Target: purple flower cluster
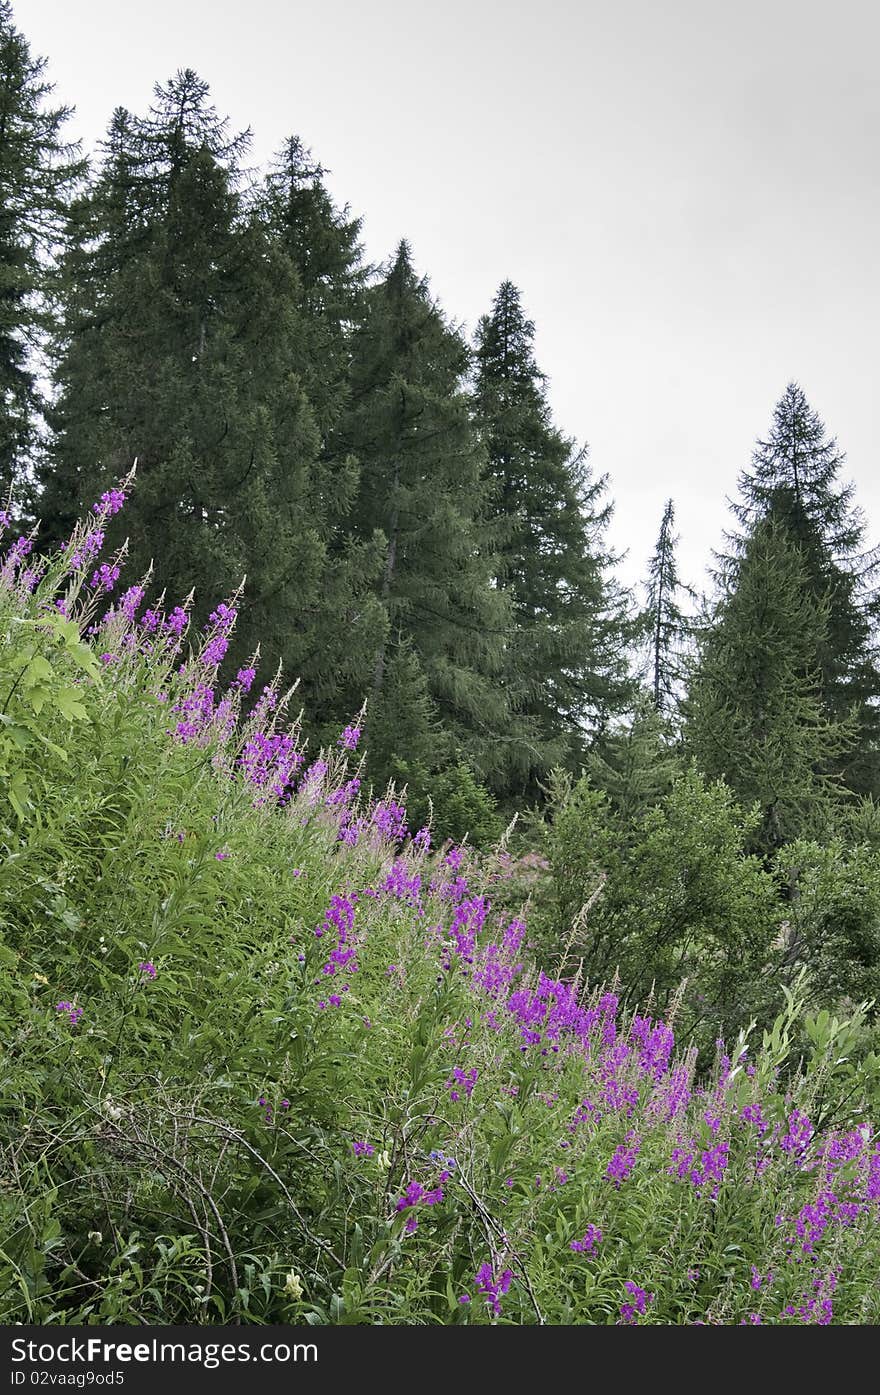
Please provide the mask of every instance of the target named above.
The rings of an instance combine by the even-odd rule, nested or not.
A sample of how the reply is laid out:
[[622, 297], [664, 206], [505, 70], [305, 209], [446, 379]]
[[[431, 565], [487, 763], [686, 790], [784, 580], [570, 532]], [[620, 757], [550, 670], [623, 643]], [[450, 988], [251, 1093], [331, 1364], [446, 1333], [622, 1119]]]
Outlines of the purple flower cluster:
[[87, 532], [69, 558], [68, 567], [69, 571], [80, 571], [87, 567], [100, 550], [106, 537], [101, 529], [92, 529]]
[[547, 1042], [555, 1046], [563, 1034], [579, 1040], [584, 1048], [588, 1048], [590, 1037], [599, 1015], [598, 1010], [581, 1008], [576, 986], [552, 979], [541, 972], [537, 990], [519, 989], [512, 994], [505, 1005], [520, 1027], [520, 1034], [526, 1047]]
[[155, 981], [157, 974], [156, 968], [152, 961], [141, 961], [138, 966], [139, 972], [145, 977]]
[[55, 1006], [55, 1011], [67, 1015], [71, 1025], [76, 1026], [83, 1014], [84, 1010], [82, 1008], [75, 1006], [67, 1000], [59, 1001]]
[[134, 623], [138, 610], [143, 602], [145, 594], [143, 586], [133, 585], [124, 592], [119, 603], [119, 611], [129, 623]]
[[808, 1203], [801, 1208], [796, 1220], [796, 1232], [801, 1242], [801, 1248], [804, 1253], [812, 1255], [816, 1246], [821, 1240], [827, 1228], [834, 1218], [837, 1201], [836, 1195], [829, 1191], [822, 1191], [814, 1203]]
[[237, 617], [237, 610], [221, 602], [209, 616], [209, 627], [206, 642], [200, 654], [200, 663], [207, 668], [213, 668], [219, 666], [228, 650], [229, 638]]
[[753, 1124], [759, 1135], [763, 1135], [771, 1126], [764, 1120], [760, 1103], [756, 1102], [743, 1107], [740, 1114], [740, 1118], [743, 1123], [749, 1123]]
[[806, 1150], [812, 1138], [814, 1130], [810, 1120], [805, 1114], [795, 1108], [788, 1119], [787, 1132], [778, 1141], [779, 1148], [784, 1152], [797, 1158], [802, 1156]]
[[582, 1238], [570, 1241], [571, 1250], [589, 1255], [593, 1254], [598, 1245], [602, 1242], [603, 1236], [602, 1229], [589, 1223]]
[[397, 858], [392, 864], [391, 868], [384, 880], [379, 885], [379, 892], [406, 903], [409, 907], [421, 913], [421, 875], [417, 872], [411, 872], [407, 861], [403, 858]]
[[209, 685], [199, 682], [191, 692], [172, 708], [172, 712], [182, 715], [174, 730], [175, 738], [183, 744], [188, 744], [203, 736], [211, 724], [214, 713], [214, 691]]
[[92, 505], [92, 511], [105, 519], [118, 513], [122, 508], [126, 500], [126, 495], [124, 491], [117, 488], [112, 488], [101, 495], [100, 501]]
[[451, 968], [453, 954], [466, 965], [473, 965], [476, 948], [477, 938], [482, 929], [490, 907], [485, 897], [477, 896], [460, 904], [456, 908], [448, 934], [449, 946], [442, 962], [443, 969], [447, 971]]
[[371, 824], [385, 840], [396, 841], [403, 839], [407, 836], [406, 811], [404, 807], [392, 800], [380, 800], [374, 807], [371, 817]]
[[457, 1102], [461, 1099], [463, 1093], [468, 1100], [471, 1096], [475, 1085], [478, 1079], [478, 1070], [474, 1068], [467, 1072], [457, 1066], [453, 1068], [451, 1077], [446, 1080], [445, 1085], [449, 1092], [450, 1101]]
[[356, 750], [361, 737], [361, 728], [355, 725], [351, 724], [346, 726], [339, 738], [337, 743], [347, 751], [352, 752]]
[[110, 593], [113, 589], [120, 576], [120, 565], [103, 563], [92, 574], [90, 585], [93, 589], [98, 589]]
[[[343, 971], [348, 974], [356, 973], [359, 967], [356, 958], [357, 950], [356, 945], [352, 940], [357, 896], [346, 897], [339, 895], [334, 895], [321, 923], [315, 930], [316, 938], [321, 939], [328, 934], [334, 937], [336, 942], [321, 970], [322, 978], [331, 978]], [[341, 994], [348, 991], [350, 985], [346, 982], [327, 998], [319, 1001], [319, 1008], [324, 1009], [341, 1005]]]
[[632, 1325], [638, 1323], [638, 1316], [645, 1316], [647, 1305], [653, 1302], [655, 1297], [654, 1293], [648, 1293], [634, 1281], [626, 1281], [624, 1286], [633, 1301], [629, 1303], [625, 1302], [620, 1306], [620, 1321], [624, 1324]]
[[674, 1035], [671, 1029], [662, 1022], [653, 1023], [650, 1018], [635, 1016], [630, 1031], [631, 1040], [640, 1046], [639, 1069], [642, 1075], [649, 1076], [657, 1082], [668, 1072], [671, 1055], [674, 1045]]
[[704, 1194], [714, 1198], [717, 1194], [728, 1164], [729, 1150], [728, 1142], [721, 1140], [708, 1149], [698, 1152], [693, 1142], [688, 1145], [675, 1147], [672, 1152], [672, 1162], [667, 1172], [682, 1179], [687, 1178], [692, 1184], [697, 1194]]
[[231, 686], [240, 690], [243, 695], [249, 694], [256, 677], [256, 669], [253, 667], [241, 667], [238, 671], [233, 681]]
[[408, 1182], [403, 1194], [395, 1203], [395, 1209], [399, 1214], [409, 1210], [404, 1229], [406, 1234], [413, 1234], [418, 1228], [418, 1221], [417, 1208], [424, 1206], [430, 1207], [441, 1203], [444, 1199], [444, 1193], [441, 1185], [428, 1189], [416, 1180]]
[[640, 1151], [641, 1141], [634, 1130], [627, 1133], [625, 1142], [618, 1145], [613, 1156], [606, 1169], [606, 1176], [614, 1182], [615, 1187], [619, 1189], [623, 1181], [627, 1180], [633, 1171]]
[[286, 794], [303, 759], [294, 737], [288, 733], [277, 732], [269, 734], [259, 731], [252, 734], [246, 742], [238, 763], [246, 781], [257, 789], [281, 798]]
[[485, 1301], [496, 1317], [501, 1313], [501, 1300], [509, 1291], [513, 1277], [513, 1273], [509, 1268], [505, 1268], [497, 1279], [489, 1262], [484, 1262], [480, 1267], [475, 1276], [475, 1285], [479, 1292], [483, 1294]]

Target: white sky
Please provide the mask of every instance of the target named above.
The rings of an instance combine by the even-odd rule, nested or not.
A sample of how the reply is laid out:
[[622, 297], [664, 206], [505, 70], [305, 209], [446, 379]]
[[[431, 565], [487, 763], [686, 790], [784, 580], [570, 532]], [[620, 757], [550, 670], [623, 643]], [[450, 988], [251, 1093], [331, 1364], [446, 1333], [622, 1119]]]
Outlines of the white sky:
[[154, 83], [189, 65], [210, 83], [217, 110], [254, 132], [253, 161], [264, 162], [288, 134], [298, 133], [326, 167], [333, 197], [363, 215], [367, 258], [382, 261], [404, 235], [449, 316], [471, 331], [505, 276], [518, 283], [531, 319], [557, 425], [589, 446], [594, 469], [609, 473], [617, 509], [610, 540], [630, 553], [620, 572], [627, 581], [639, 579], [655, 540], [665, 498], [676, 499], [681, 572], [696, 586], [728, 520], [725, 501], [788, 380], [797, 379], [841, 446], [874, 542], [880, 540], [878, 364], [880, 205], [878, 178], [880, 5], [866, 0], [586, 0], [310, 0], [153, 0], [141, 6], [114, 0], [13, 0], [15, 23], [49, 62], [57, 99], [77, 105], [71, 130], [91, 148], [117, 105], [144, 112]]

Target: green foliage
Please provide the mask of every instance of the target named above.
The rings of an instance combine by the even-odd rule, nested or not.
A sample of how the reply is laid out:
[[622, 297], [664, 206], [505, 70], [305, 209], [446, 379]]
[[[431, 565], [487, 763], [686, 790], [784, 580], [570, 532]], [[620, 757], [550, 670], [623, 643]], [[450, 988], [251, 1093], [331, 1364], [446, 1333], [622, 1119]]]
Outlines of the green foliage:
[[[740, 526], [690, 674], [681, 741], [676, 727], [684, 630], [670, 500], [649, 574], [647, 620], [610, 577], [607, 482], [554, 426], [518, 289], [504, 281], [471, 351], [415, 272], [406, 243], [380, 274], [363, 266], [359, 219], [332, 203], [321, 167], [293, 136], [262, 183], [245, 178], [246, 136], [231, 136], [194, 71], [177, 72], [143, 117], [118, 108], [91, 178], [60, 136], [66, 116], [0, 0], [0, 485], [17, 484], [24, 518], [42, 486], [42, 536], [61, 550], [37, 559], [23, 536], [0, 557], [0, 1322], [49, 1324], [747, 1323], [878, 1322], [880, 847], [875, 567], [835, 443], [792, 383], [741, 481]], [[146, 587], [152, 561], [172, 606], [194, 588], [197, 621], [248, 578], [228, 659], [223, 625], [183, 655], [183, 611], [134, 589], [106, 600], [124, 553]], [[297, 681], [251, 692], [252, 665], [225, 679], [260, 643], [270, 674], [280, 660]], [[138, 487], [121, 517], [93, 501], [138, 458]], [[635, 694], [628, 651], [650, 630], [649, 691]], [[540, 799], [517, 845], [498, 809]], [[51, 440], [43, 452], [41, 384], [52, 369]], [[108, 576], [90, 574], [107, 533]]]
[[835, 763], [855, 745], [855, 722], [829, 716], [822, 702], [814, 657], [827, 631], [828, 611], [810, 592], [802, 553], [772, 516], [757, 522], [725, 594], [703, 632], [685, 707], [685, 747], [709, 779], [724, 778], [744, 806], [758, 805], [761, 812], [753, 846], [767, 853], [799, 835], [822, 832], [834, 817], [838, 783], [832, 772]]
[[[879, 1078], [866, 1010], [805, 1013], [806, 985], [796, 982], [752, 1057], [750, 1022], [694, 1094], [693, 1053], [662, 1063], [665, 1027], [618, 1008], [617, 995], [541, 977], [521, 941], [522, 924], [496, 912], [510, 884], [510, 859], [463, 849], [433, 854], [380, 829], [370, 805], [344, 810], [350, 771], [340, 750], [278, 805], [235, 772], [247, 733], [180, 744], [168, 719], [203, 673], [152, 648], [97, 669], [63, 617], [39, 632], [54, 674], [22, 678], [8, 704], [51, 740], [63, 731], [67, 760], [50, 761], [37, 743], [17, 750], [15, 769], [40, 796], [26, 820], [0, 809], [0, 1320], [41, 1324], [618, 1323], [634, 1282], [653, 1295], [639, 1323], [825, 1321], [811, 1282], [839, 1269], [834, 1321], [877, 1320], [874, 1200], [818, 1240], [808, 1259], [787, 1264], [831, 1140], [851, 1159], [834, 1174], [836, 1195], [868, 1198], [873, 1164], [863, 1133]], [[630, 827], [585, 780], [569, 790], [549, 829], [556, 902], [566, 917], [605, 872], [608, 879], [580, 929], [615, 906], [596, 943], [638, 976], [647, 953], [657, 960], [654, 1013], [664, 995], [683, 1028], [700, 1007], [671, 986], [681, 971], [724, 999], [704, 1024], [707, 1037], [751, 1007], [740, 976], [764, 951], [768, 873], [740, 852], [748, 827], [726, 791], [690, 773]], [[51, 579], [34, 596], [1, 588], [4, 684], [29, 671]], [[323, 966], [338, 940], [330, 914], [348, 914], [357, 965], [333, 1006]], [[447, 771], [446, 808], [471, 823], [487, 801], [464, 766]], [[681, 1147], [698, 1179], [719, 1142], [727, 1147], [715, 1190], [676, 1172]], [[807, 1113], [816, 1132], [806, 1169], [786, 1141]], [[86, 716], [69, 720], [52, 700], [52, 690], [75, 681]], [[510, 1275], [496, 1311], [481, 1289], [485, 1267]], [[584, 1050], [576, 1013], [552, 1027], [567, 1003], [593, 1024], [590, 1050]], [[595, 1253], [573, 1248], [593, 1225], [603, 1233]], [[780, 1276], [756, 1294], [750, 1266]], [[338, 833], [355, 815], [363, 832], [349, 844]], [[553, 908], [535, 891], [539, 926]], [[406, 1203], [416, 1185], [431, 1199]], [[530, 999], [540, 1015], [517, 1016]]]
[[340, 428], [335, 450], [355, 455], [360, 463], [360, 489], [352, 525], [365, 542], [381, 530], [386, 544], [384, 568], [376, 589], [390, 627], [373, 654], [370, 709], [379, 709], [394, 652], [403, 642], [418, 660], [428, 696], [445, 732], [486, 780], [499, 768], [509, 707], [502, 681], [503, 644], [510, 631], [509, 609], [504, 594], [492, 585], [491, 534], [487, 522], [487, 489], [482, 476], [482, 457], [463, 384], [468, 362], [467, 347], [431, 299], [426, 281], [416, 276], [407, 246], [402, 243], [383, 280], [368, 291], [366, 319], [352, 339], [351, 406]]
[[606, 496], [607, 479], [592, 476], [585, 449], [579, 451], [552, 423], [544, 378], [534, 358], [534, 326], [524, 315], [518, 289], [507, 280], [499, 287], [490, 312], [478, 323], [474, 359], [474, 411], [487, 450], [487, 478], [493, 487], [488, 506], [498, 544], [492, 558], [496, 581], [509, 591], [515, 624], [505, 655], [505, 679], [513, 710], [508, 736], [499, 756], [506, 768], [495, 787], [522, 800], [536, 796], [540, 781], [554, 765], [575, 765], [583, 750], [585, 731], [598, 726], [623, 707], [630, 692], [626, 647], [632, 635], [623, 595], [609, 572], [614, 560], [603, 539], [613, 508]]
[[626, 724], [609, 727], [598, 737], [585, 758], [584, 769], [592, 784], [606, 795], [615, 811], [626, 824], [636, 821], [668, 793], [676, 776], [681, 771], [681, 763], [668, 722], [657, 709], [652, 695], [645, 694], [636, 704]]
[[474, 847], [487, 848], [497, 842], [503, 830], [496, 802], [488, 789], [478, 781], [473, 772], [462, 760], [431, 774], [403, 761], [396, 761], [394, 767], [395, 779], [407, 787], [407, 808], [414, 825], [431, 827], [435, 842], [442, 843], [448, 840], [458, 843], [466, 839]]
[[[732, 1035], [752, 1016], [766, 1015], [776, 996], [774, 975], [779, 959], [772, 946], [781, 916], [773, 877], [745, 849], [756, 823], [755, 815], [743, 815], [723, 783], [708, 784], [693, 768], [677, 777], [667, 795], [651, 809], [617, 808], [585, 776], [575, 786], [556, 786], [544, 846], [549, 865], [549, 882], [538, 903], [537, 927], [543, 956], [553, 965], [580, 965], [592, 981], [603, 981], [615, 972], [637, 1000], [648, 995], [664, 1014], [676, 1001], [678, 1029], [703, 1041], [706, 1024]], [[679, 1003], [680, 985], [687, 979], [686, 989]]]
[[96, 681], [100, 667], [92, 650], [81, 642], [78, 626], [55, 611], [34, 620], [6, 613], [0, 653], [0, 788], [19, 819], [24, 820], [36, 811], [36, 802], [46, 783], [38, 762], [30, 779], [21, 758], [36, 748], [45, 760], [67, 761], [67, 755], [60, 726], [88, 718], [80, 686], [83, 674]]
[[59, 542], [113, 474], [137, 461], [139, 485], [124, 522], [108, 526], [110, 544], [127, 539], [131, 567], [141, 573], [152, 563], [175, 601], [195, 590], [195, 614], [201, 619], [246, 576], [249, 605], [231, 657], [242, 659], [259, 645], [270, 668], [280, 660], [299, 677], [315, 722], [340, 716], [340, 685], [358, 690], [358, 707], [368, 681], [371, 655], [384, 632], [384, 618], [369, 594], [381, 564], [381, 543], [369, 535], [358, 541], [339, 529], [356, 496], [359, 475], [352, 459], [328, 460], [324, 449], [330, 407], [323, 399], [314, 406], [305, 389], [316, 376], [303, 290], [283, 229], [248, 206], [240, 166], [247, 138], [229, 136], [197, 74], [187, 69], [157, 89], [147, 117], [116, 112], [96, 175], [74, 212], [75, 243], [62, 268], [64, 311], [56, 371], [59, 394], [51, 415], [54, 437], [50, 467], [44, 473], [43, 536]]
[[691, 588], [684, 587], [679, 578], [675, 550], [679, 539], [674, 533], [675, 514], [673, 500], [669, 499], [666, 503], [656, 547], [648, 565], [647, 598], [644, 623], [648, 644], [648, 678], [652, 700], [657, 711], [673, 715], [679, 699], [684, 675], [683, 657], [684, 647], [691, 625], [680, 604], [679, 595], [682, 591], [692, 597]]
[[807, 966], [818, 998], [825, 1004], [853, 1003], [866, 998], [880, 1000], [880, 850], [865, 843], [848, 845], [838, 836], [825, 845], [800, 839], [787, 846], [777, 858], [778, 870], [790, 899], [786, 929], [786, 953], [789, 960]]
[[26, 516], [33, 505], [33, 455], [37, 445], [40, 413], [43, 405], [38, 379], [41, 366], [34, 352], [43, 347], [51, 321], [48, 292], [51, 275], [51, 259], [63, 237], [67, 203], [86, 167], [77, 157], [77, 147], [65, 143], [61, 135], [71, 109], [46, 105], [54, 86], [45, 81], [46, 60], [34, 56], [25, 37], [14, 27], [10, 0], [0, 0], [0, 505], [15, 491], [20, 509]]
[[830, 756], [826, 767], [841, 777], [845, 787], [861, 795], [880, 792], [880, 766], [877, 753], [880, 734], [880, 680], [875, 631], [880, 614], [880, 594], [877, 589], [879, 559], [875, 550], [866, 549], [864, 518], [853, 503], [853, 486], [838, 480], [845, 458], [797, 383], [790, 383], [776, 406], [768, 438], [758, 442], [750, 467], [740, 475], [740, 500], [733, 509], [742, 531], [730, 537], [734, 557], [743, 557], [761, 520], [769, 520], [798, 551], [803, 569], [803, 591], [824, 614], [823, 626], [808, 628], [809, 650], [803, 666], [813, 674], [822, 713], [831, 723], [852, 720], [858, 738]]

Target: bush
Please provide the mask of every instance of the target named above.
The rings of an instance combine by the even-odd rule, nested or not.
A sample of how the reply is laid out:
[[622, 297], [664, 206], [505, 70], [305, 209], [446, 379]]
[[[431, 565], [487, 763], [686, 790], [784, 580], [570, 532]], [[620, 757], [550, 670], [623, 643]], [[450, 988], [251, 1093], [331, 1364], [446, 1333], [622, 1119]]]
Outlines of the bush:
[[658, 805], [633, 822], [617, 813], [604, 795], [583, 778], [572, 788], [559, 782], [543, 836], [549, 872], [533, 921], [540, 955], [550, 964], [579, 964], [592, 980], [603, 980], [616, 973], [636, 1000], [650, 993], [652, 1002], [664, 1013], [677, 1001], [679, 1029], [686, 1038], [696, 1034], [702, 1044], [712, 1044], [719, 1031], [733, 1035], [754, 1016], [766, 1021], [780, 1000], [778, 932], [782, 915], [775, 880], [758, 858], [744, 853], [754, 820], [740, 811], [724, 783], [707, 784], [693, 768], [680, 775]]

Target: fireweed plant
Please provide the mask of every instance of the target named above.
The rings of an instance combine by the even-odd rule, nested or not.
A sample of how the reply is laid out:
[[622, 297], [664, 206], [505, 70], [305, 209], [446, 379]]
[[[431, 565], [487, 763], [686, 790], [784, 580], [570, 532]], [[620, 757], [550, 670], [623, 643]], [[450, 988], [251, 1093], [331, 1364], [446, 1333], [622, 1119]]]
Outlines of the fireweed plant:
[[230, 678], [219, 677], [241, 596], [216, 604], [204, 632], [190, 640], [189, 599], [150, 595], [149, 579], [125, 582], [122, 556], [102, 561], [102, 521], [124, 506], [131, 479], [104, 495], [60, 552], [41, 559], [29, 538], [5, 537], [0, 555], [0, 917], [1, 1092], [0, 1321], [48, 1323], [339, 1323], [830, 1324], [880, 1321], [880, 1142], [857, 1075], [838, 1078], [840, 1025], [812, 1024], [813, 1056], [796, 1063], [790, 1045], [802, 1009], [795, 989], [771, 1032], [718, 1044], [714, 1069], [698, 1079], [693, 1052], [675, 1044], [675, 1002], [665, 1021], [627, 1002], [622, 985], [560, 981], [533, 963], [525, 920], [498, 909], [509, 859], [431, 843], [429, 829], [408, 830], [403, 797], [392, 788], [377, 798], [362, 786], [357, 713], [328, 750], [308, 752], [280, 676], [260, 677], [258, 656]]

